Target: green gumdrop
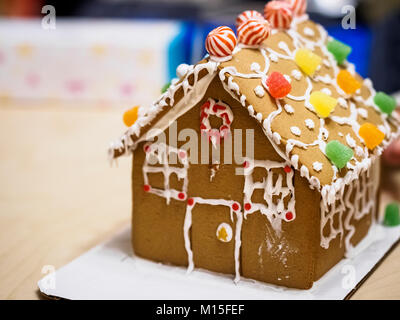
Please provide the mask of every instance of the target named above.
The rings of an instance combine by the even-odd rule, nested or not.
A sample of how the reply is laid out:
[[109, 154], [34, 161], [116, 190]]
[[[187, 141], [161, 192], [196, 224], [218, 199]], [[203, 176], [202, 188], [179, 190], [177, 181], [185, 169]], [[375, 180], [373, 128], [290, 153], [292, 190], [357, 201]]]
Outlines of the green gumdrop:
[[374, 98], [374, 100], [375, 104], [379, 107], [382, 112], [387, 114], [390, 115], [396, 107], [396, 100], [392, 97], [382, 92], [377, 92]]
[[353, 157], [354, 153], [352, 149], [344, 145], [338, 141], [334, 140], [329, 142], [326, 146], [326, 150], [325, 151], [326, 155], [329, 159], [336, 167], [340, 169], [344, 168], [349, 160]]
[[165, 93], [167, 91], [171, 84], [171, 82], [166, 83], [163, 87], [162, 86], [161, 93]]
[[338, 64], [342, 64], [347, 58], [350, 53], [351, 53], [352, 49], [351, 47], [337, 40], [332, 40], [327, 44], [327, 48], [334, 56]]
[[391, 203], [386, 206], [384, 220], [384, 225], [389, 226], [396, 226], [400, 225], [400, 220], [399, 205], [396, 203]]

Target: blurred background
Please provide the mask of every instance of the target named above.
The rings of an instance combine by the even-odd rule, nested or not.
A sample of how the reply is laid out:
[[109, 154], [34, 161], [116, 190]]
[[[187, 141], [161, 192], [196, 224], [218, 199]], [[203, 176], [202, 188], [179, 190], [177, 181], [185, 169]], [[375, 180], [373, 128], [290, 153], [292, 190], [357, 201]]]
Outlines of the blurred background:
[[[222, 24], [232, 26], [238, 13], [248, 9], [256, 9], [262, 12], [266, 1], [216, 0], [85, 0], [57, 1], [35, 0], [1, 0], [0, 5], [0, 40], [0, 98], [18, 98], [74, 101], [81, 100], [103, 105], [149, 104], [157, 97], [160, 88], [174, 76], [176, 67], [182, 62], [193, 63], [201, 59], [205, 53], [204, 39], [211, 29]], [[311, 18], [325, 26], [331, 35], [351, 45], [354, 49], [349, 60], [355, 63], [360, 74], [373, 80], [377, 89], [396, 94], [400, 89], [400, 37], [396, 30], [400, 30], [400, 0], [308, 0], [308, 12]], [[356, 7], [356, 28], [345, 30], [341, 27], [342, 9], [346, 4]], [[49, 14], [48, 4], [55, 9], [55, 21]]]
[[[181, 63], [195, 63], [205, 55], [204, 40], [210, 29], [223, 24], [233, 27], [236, 16], [244, 10], [255, 9], [262, 12], [266, 1], [214, 0], [80, 0], [58, 1], [36, 0], [0, 0], [0, 264], [0, 299], [37, 298], [37, 283], [49, 265], [57, 269], [130, 224], [131, 191], [130, 184], [130, 158], [119, 159], [118, 168], [110, 168], [106, 152], [110, 141], [116, 139], [125, 129], [122, 120], [122, 112], [135, 105], [148, 105], [159, 97], [161, 88], [175, 76], [176, 67]], [[371, 78], [376, 88], [399, 97], [400, 83], [400, 0], [308, 0], [308, 12], [311, 18], [325, 26], [331, 35], [353, 47], [349, 60], [356, 64], [356, 69], [362, 76]], [[400, 199], [400, 142], [387, 152], [383, 183], [386, 190], [382, 199]], [[343, 15], [342, 8], [347, 5], [356, 7], [356, 29], [343, 30], [341, 26]], [[364, 298], [381, 297], [378, 290], [367, 290]], [[387, 271], [395, 278], [387, 278], [388, 283], [398, 283], [395, 273]]]

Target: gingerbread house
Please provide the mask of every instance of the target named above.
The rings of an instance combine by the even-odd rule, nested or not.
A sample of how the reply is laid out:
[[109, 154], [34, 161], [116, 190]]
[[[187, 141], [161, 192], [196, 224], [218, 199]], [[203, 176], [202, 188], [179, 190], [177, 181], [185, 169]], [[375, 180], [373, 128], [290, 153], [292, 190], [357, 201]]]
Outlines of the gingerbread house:
[[[272, 1], [266, 7], [264, 16], [254, 11], [247, 11], [239, 15], [237, 35], [227, 27], [218, 28], [209, 34], [205, 44], [210, 55], [195, 65], [182, 65], [177, 69], [178, 78], [152, 106], [135, 109], [137, 119], [120, 139], [112, 144], [109, 151], [111, 159], [132, 154], [132, 242], [135, 254], [154, 261], [184, 266], [190, 271], [197, 268], [233, 275], [236, 282], [243, 277], [283, 286], [307, 289], [345, 256], [365, 237], [378, 216], [380, 155], [386, 146], [398, 135], [400, 119], [393, 111], [392, 100], [382, 93], [376, 93], [369, 79], [362, 79], [346, 59], [348, 47], [329, 36], [323, 27], [309, 20], [305, 12], [305, 1]], [[187, 143], [196, 138], [181, 131], [187, 128], [196, 133], [198, 141], [205, 136], [210, 143], [204, 150], [201, 143]], [[231, 142], [237, 146], [230, 155], [224, 145]], [[192, 160], [207, 151], [207, 162]], [[212, 155], [213, 148], [221, 151], [218, 160]], [[235, 144], [236, 132], [241, 133], [240, 143]], [[253, 148], [251, 156], [245, 151]]]

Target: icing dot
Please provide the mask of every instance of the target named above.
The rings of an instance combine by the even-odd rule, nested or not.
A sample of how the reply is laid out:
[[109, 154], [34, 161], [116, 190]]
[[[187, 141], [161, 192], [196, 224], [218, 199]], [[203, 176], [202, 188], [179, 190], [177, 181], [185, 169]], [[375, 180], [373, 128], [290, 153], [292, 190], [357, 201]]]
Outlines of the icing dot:
[[250, 70], [251, 68], [251, 71], [255, 72], [260, 70], [260, 65], [258, 63], [254, 62], [251, 64]]
[[250, 167], [249, 166], [249, 162], [248, 161], [244, 161], [243, 163], [243, 167], [246, 168]]
[[178, 154], [181, 159], [187, 158], [186, 157], [186, 152], [184, 151], [179, 151], [179, 153]]
[[346, 100], [344, 98], [340, 97], [337, 99], [338, 104], [342, 107], [342, 108], [347, 109], [348, 106]]
[[302, 76], [302, 74], [299, 70], [295, 69], [291, 72], [291, 75], [297, 80], [301, 80]]
[[291, 221], [293, 218], [293, 213], [291, 212], [287, 212], [285, 215], [286, 220]]
[[265, 91], [263, 87], [260, 85], [258, 85], [258, 86], [254, 88], [254, 90], [255, 94], [259, 97], [263, 97], [265, 95]]
[[323, 166], [324, 165], [320, 162], [317, 161], [313, 163], [313, 168], [316, 172], [320, 172], [322, 170]]
[[322, 92], [328, 95], [332, 95], [332, 93], [330, 89], [328, 88], [324, 88], [320, 90], [322, 91], [320, 92]]
[[315, 128], [315, 124], [313, 120], [311, 119], [306, 119], [305, 122], [306, 127], [311, 130]]
[[234, 211], [238, 211], [239, 209], [239, 204], [235, 202], [235, 203], [232, 204], [232, 208]]
[[349, 146], [353, 148], [356, 147], [356, 141], [349, 135], [351, 134], [347, 134], [346, 137], [346, 141]]
[[150, 185], [145, 185], [144, 184], [143, 189], [145, 192], [149, 192], [151, 188]]
[[358, 110], [358, 114], [364, 119], [367, 119], [368, 117], [368, 112], [367, 110], [363, 108], [359, 108]]
[[188, 64], [184, 64], [184, 63], [178, 66], [176, 70], [176, 74], [178, 78], [182, 78], [188, 73], [190, 66]]
[[248, 211], [251, 209], [251, 204], [250, 203], [246, 203], [244, 206], [244, 208], [247, 212]]
[[311, 28], [307, 27], [306, 26], [303, 30], [303, 32], [306, 36], [310, 36], [311, 37], [315, 35], [315, 33]]
[[278, 62], [278, 56], [274, 53], [270, 53], [269, 57], [272, 62]]
[[178, 198], [181, 200], [184, 200], [186, 196], [185, 197], [185, 193], [181, 192], [178, 194]]
[[301, 131], [298, 127], [294, 126], [293, 125], [290, 129], [292, 133], [293, 134], [297, 136], [300, 136], [301, 135]]
[[150, 145], [146, 145], [148, 144], [144, 145], [144, 147], [143, 148], [146, 153], [150, 152], [151, 148], [150, 149]]
[[286, 173], [290, 173], [292, 170], [290, 166], [286, 166], [285, 165], [284, 170]]
[[287, 104], [285, 104], [284, 107], [285, 111], [289, 114], [293, 114], [294, 113], [294, 109], [291, 105]]
[[194, 199], [193, 198], [189, 198], [187, 202], [189, 206], [192, 206], [194, 203]]

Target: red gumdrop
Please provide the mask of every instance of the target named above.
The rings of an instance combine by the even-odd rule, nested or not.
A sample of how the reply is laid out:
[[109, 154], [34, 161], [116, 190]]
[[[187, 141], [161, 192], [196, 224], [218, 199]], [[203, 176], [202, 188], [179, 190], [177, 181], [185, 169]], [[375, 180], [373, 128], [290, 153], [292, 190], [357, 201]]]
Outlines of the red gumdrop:
[[266, 84], [268, 88], [268, 90], [272, 97], [277, 98], [275, 99], [280, 99], [284, 97], [291, 92], [291, 85], [286, 79], [280, 72], [272, 72], [269, 76], [266, 81]]

